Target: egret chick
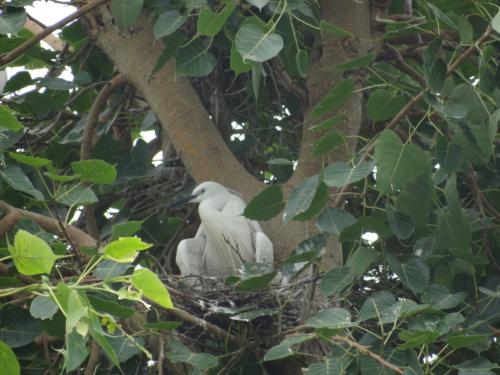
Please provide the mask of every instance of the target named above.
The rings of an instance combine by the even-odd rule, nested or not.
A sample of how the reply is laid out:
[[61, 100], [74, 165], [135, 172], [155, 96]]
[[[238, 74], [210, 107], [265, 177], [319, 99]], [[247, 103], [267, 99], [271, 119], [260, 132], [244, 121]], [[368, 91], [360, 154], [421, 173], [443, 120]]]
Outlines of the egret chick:
[[201, 224], [194, 238], [181, 240], [177, 248], [176, 261], [182, 275], [188, 275], [227, 276], [235, 273], [246, 262], [273, 263], [273, 246], [270, 240], [263, 232], [258, 222], [245, 218], [243, 214], [246, 204], [240, 197], [220, 184], [215, 182], [208, 181], [200, 184], [193, 191], [191, 196], [187, 198], [189, 203], [199, 203], [198, 211], [201, 220]]

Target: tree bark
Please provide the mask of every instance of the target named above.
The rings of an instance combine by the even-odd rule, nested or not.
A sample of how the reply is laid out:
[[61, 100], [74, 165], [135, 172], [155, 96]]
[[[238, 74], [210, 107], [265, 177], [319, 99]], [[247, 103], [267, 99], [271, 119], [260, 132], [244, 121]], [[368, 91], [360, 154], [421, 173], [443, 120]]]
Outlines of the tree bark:
[[[187, 78], [176, 75], [175, 64], [172, 60], [151, 78], [150, 74], [163, 49], [160, 42], [155, 42], [152, 30], [153, 20], [146, 13], [140, 17], [135, 27], [136, 32], [127, 36], [122, 35], [112, 24], [112, 18], [105, 7], [101, 7], [98, 14], [93, 14], [101, 21], [89, 20], [89, 31], [100, 48], [107, 54], [127, 80], [141, 92], [158, 118], [163, 128], [192, 177], [198, 182], [210, 180], [219, 182], [241, 193], [247, 201], [266, 187], [244, 168], [228, 148]], [[353, 31], [359, 38], [346, 41], [331, 35], [326, 35], [318, 41], [316, 48], [322, 49], [322, 56], [313, 66], [308, 82], [311, 109], [331, 89], [341, 75], [333, 68], [338, 64], [366, 53], [370, 38], [369, 9], [368, 1], [361, 2], [349, 1], [349, 6], [342, 0], [324, 1], [322, 12], [324, 19]], [[264, 229], [273, 242], [275, 249], [275, 258], [280, 259], [289, 255], [299, 242], [308, 237], [314, 228], [303, 222], [291, 222], [284, 226], [279, 216], [263, 224]], [[291, 186], [305, 177], [318, 173], [321, 163], [312, 154], [312, 144], [319, 135], [310, 131], [311, 119], [307, 117], [300, 154], [299, 165], [293, 177], [284, 187], [286, 197]], [[348, 135], [357, 135], [361, 121], [361, 95], [357, 95], [344, 106], [350, 120], [340, 129]], [[333, 158], [344, 159], [350, 154], [343, 151], [340, 155], [336, 153]]]

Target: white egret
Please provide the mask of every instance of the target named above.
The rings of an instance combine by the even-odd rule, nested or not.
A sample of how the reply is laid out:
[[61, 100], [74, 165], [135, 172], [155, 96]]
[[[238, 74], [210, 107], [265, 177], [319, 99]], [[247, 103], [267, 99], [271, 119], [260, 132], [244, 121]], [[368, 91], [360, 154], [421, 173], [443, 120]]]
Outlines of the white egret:
[[192, 195], [188, 198], [190, 203], [199, 203], [198, 211], [201, 220], [201, 224], [194, 238], [181, 240], [177, 248], [176, 261], [182, 275], [189, 275], [225, 276], [236, 273], [239, 268], [246, 262], [266, 263], [271, 264], [273, 260], [273, 246], [270, 240], [263, 232], [258, 222], [245, 218], [243, 214], [246, 204], [240, 197], [220, 184], [208, 181], [200, 184], [193, 190]]

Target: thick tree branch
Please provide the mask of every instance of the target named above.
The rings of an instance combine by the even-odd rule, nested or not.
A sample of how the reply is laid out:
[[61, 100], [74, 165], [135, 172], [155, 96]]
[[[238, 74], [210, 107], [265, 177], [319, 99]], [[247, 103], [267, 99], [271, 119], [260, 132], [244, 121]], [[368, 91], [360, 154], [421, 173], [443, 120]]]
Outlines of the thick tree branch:
[[[13, 212], [17, 213], [21, 217], [34, 221], [43, 229], [60, 237], [64, 238], [63, 229], [58, 221], [58, 220], [36, 213], [14, 207], [0, 200], [0, 208], [4, 210], [8, 213]], [[86, 233], [77, 228], [70, 225], [65, 225], [64, 230], [72, 243], [79, 247], [96, 247], [96, 241]]]
[[48, 27], [25, 42], [18, 47], [6, 54], [0, 57], [0, 66], [3, 66], [13, 61], [23, 53], [51, 34], [56, 30], [64, 26], [83, 15], [101, 5], [105, 3], [110, 0], [96, 0], [83, 6], [75, 12], [52, 25]]

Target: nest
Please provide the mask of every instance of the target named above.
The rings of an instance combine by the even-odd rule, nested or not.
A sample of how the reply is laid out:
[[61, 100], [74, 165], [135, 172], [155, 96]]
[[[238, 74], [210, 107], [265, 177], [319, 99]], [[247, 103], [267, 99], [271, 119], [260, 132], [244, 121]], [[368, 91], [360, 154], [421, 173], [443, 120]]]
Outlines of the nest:
[[[199, 276], [169, 276], [165, 283], [171, 294], [176, 308], [182, 310], [195, 319], [183, 319], [194, 324], [183, 324], [178, 330], [179, 338], [187, 344], [193, 345], [210, 342], [213, 337], [220, 339], [222, 335], [247, 343], [256, 342], [276, 345], [283, 333], [300, 325], [300, 317], [303, 312], [303, 304], [308, 292], [317, 280], [305, 279], [286, 284], [274, 282], [266, 289], [254, 291], [240, 291], [237, 287], [226, 284], [223, 279]], [[224, 348], [224, 342], [219, 339], [220, 349]], [[211, 327], [204, 326], [203, 322], [209, 323]]]

